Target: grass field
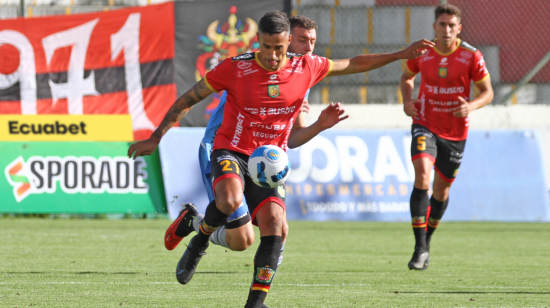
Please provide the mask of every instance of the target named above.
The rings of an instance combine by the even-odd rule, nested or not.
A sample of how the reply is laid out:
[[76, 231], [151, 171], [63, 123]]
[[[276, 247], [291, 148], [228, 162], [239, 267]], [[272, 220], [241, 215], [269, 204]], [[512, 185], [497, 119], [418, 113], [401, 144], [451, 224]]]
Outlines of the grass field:
[[[291, 234], [287, 242], [284, 259], [266, 302], [269, 307], [537, 307], [550, 305], [550, 224], [490, 223], [443, 223], [434, 236], [430, 268], [426, 271], [409, 271], [407, 267], [414, 243], [410, 224], [392, 223], [290, 222]], [[162, 239], [169, 220], [103, 220], [2, 218], [0, 222], [0, 307], [243, 307], [252, 275], [252, 261], [258, 242], [246, 252], [229, 252], [212, 245], [201, 262], [192, 282], [184, 287], [175, 280], [175, 266], [185, 248], [182, 244], [174, 251], [165, 250]]]

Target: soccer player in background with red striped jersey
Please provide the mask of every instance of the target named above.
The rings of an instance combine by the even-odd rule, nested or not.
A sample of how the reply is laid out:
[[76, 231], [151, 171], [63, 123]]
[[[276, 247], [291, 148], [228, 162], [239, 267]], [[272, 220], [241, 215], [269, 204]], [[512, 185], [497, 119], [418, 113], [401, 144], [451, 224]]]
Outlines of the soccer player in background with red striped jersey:
[[[457, 37], [462, 30], [461, 11], [456, 6], [445, 4], [436, 8], [434, 28], [436, 37], [435, 46], [430, 48], [419, 58], [408, 60], [406, 69], [401, 78], [401, 89], [403, 96], [405, 114], [413, 118], [412, 133], [411, 155], [415, 171], [415, 179], [410, 201], [412, 224], [416, 242], [413, 256], [408, 265], [409, 269], [424, 270], [428, 268], [431, 237], [438, 226], [449, 202], [449, 190], [458, 172], [463, 157], [469, 124], [469, 113], [490, 103], [494, 97], [489, 74], [480, 51]], [[418, 98], [412, 99], [415, 75], [421, 72], [421, 80]], [[470, 100], [471, 81], [481, 91], [474, 99]], [[435, 167], [432, 197], [428, 197], [431, 170]]]

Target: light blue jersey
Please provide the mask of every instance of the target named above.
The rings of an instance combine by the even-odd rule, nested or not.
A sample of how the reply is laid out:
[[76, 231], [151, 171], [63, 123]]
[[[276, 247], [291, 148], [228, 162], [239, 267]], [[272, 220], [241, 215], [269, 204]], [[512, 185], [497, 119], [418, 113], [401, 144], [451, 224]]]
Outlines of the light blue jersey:
[[[206, 128], [205, 134], [201, 142], [201, 145], [199, 149], [199, 159], [203, 183], [206, 189], [210, 203], [215, 199], [212, 185], [211, 174], [211, 163], [210, 158], [214, 141], [215, 135], [223, 120], [224, 108], [227, 96], [227, 92], [224, 92], [220, 98], [220, 102], [212, 114]], [[229, 216], [228, 221], [235, 220], [248, 212], [248, 208], [244, 201], [239, 208], [234, 213]]]

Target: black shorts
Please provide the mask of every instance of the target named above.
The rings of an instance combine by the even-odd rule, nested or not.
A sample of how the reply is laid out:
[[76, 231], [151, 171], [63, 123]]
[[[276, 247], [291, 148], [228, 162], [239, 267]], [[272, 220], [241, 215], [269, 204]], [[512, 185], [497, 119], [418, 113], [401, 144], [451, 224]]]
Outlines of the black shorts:
[[211, 157], [212, 168], [211, 172], [212, 186], [215, 188], [216, 183], [224, 179], [231, 177], [235, 177], [240, 179], [243, 187], [243, 191], [251, 216], [253, 224], [257, 225], [255, 218], [257, 213], [262, 206], [268, 202], [274, 202], [278, 204], [285, 210], [285, 203], [286, 191], [284, 185], [273, 188], [266, 188], [256, 185], [251, 178], [248, 169], [248, 162], [249, 156], [247, 155], [224, 149], [217, 149], [212, 152]]
[[434, 162], [434, 167], [443, 180], [452, 183], [457, 176], [462, 159], [466, 143], [467, 140], [455, 141], [444, 139], [431, 132], [429, 129], [422, 125], [417, 124], [413, 124], [412, 127], [411, 157], [413, 161], [419, 158], [426, 157]]

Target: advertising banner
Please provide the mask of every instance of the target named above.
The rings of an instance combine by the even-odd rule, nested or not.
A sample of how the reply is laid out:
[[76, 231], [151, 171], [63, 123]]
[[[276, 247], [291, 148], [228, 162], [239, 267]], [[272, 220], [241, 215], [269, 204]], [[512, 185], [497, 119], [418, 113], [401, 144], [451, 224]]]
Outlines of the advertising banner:
[[[292, 169], [286, 184], [287, 215], [288, 219], [325, 221], [336, 220], [410, 221], [409, 201], [414, 179], [414, 171], [410, 158], [411, 132], [404, 130], [330, 130], [322, 133], [298, 149], [288, 151]], [[449, 206], [443, 220], [474, 221], [550, 221], [550, 202], [547, 189], [548, 185], [538, 132], [529, 130], [511, 131], [471, 131], [467, 143], [464, 158], [458, 175], [451, 189]], [[204, 129], [171, 129], [160, 144], [161, 159], [167, 200], [175, 200], [169, 208], [170, 216], [175, 219], [182, 203], [194, 202], [203, 214], [208, 201], [202, 182], [198, 160], [198, 150]]]
[[0, 177], [0, 213], [64, 213], [73, 214], [96, 213], [148, 213], [165, 212], [165, 202], [158, 154], [134, 160], [129, 159], [126, 155], [128, 147], [128, 142], [3, 142], [0, 147], [0, 166], [3, 173]]
[[[0, 20], [0, 114], [31, 115], [103, 115], [114, 114], [131, 116], [132, 130], [134, 139], [146, 139], [160, 122], [176, 96], [173, 61], [174, 57], [174, 17], [173, 2], [156, 5], [116, 10], [107, 12], [22, 19]], [[111, 126], [109, 121], [104, 126]]]
[[[199, 80], [203, 78], [208, 71], [226, 58], [233, 57], [243, 53], [258, 50], [259, 44], [256, 38], [257, 28], [257, 22], [267, 12], [276, 10], [285, 11], [285, 0], [233, 0], [231, 1], [209, 1], [175, 2], [176, 47], [175, 68], [176, 80], [179, 96], [184, 93]], [[182, 126], [206, 126], [210, 115], [218, 105], [222, 92], [211, 96], [191, 110], [181, 122]]]
[[130, 115], [0, 115], [0, 141], [133, 141], [132, 122]]

